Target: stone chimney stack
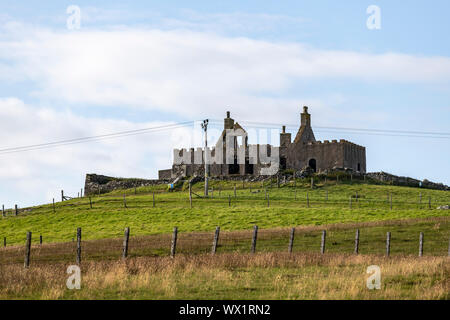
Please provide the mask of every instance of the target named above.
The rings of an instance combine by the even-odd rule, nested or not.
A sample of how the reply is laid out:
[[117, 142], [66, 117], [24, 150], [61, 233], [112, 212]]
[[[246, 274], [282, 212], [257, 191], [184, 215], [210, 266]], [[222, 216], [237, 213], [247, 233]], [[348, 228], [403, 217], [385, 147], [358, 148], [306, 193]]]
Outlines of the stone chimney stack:
[[305, 106], [303, 108], [303, 113], [301, 113], [301, 127], [311, 127], [311, 116], [308, 112], [308, 108], [309, 107]]
[[234, 119], [230, 118], [230, 111], [227, 111], [227, 116], [224, 120], [224, 129], [233, 129], [234, 123]]

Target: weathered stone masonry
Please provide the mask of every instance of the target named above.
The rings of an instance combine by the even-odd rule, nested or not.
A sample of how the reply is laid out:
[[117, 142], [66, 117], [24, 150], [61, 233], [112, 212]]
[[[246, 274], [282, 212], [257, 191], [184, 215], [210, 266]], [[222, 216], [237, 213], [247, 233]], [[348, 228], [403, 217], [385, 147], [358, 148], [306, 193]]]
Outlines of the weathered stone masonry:
[[[316, 172], [339, 168], [346, 168], [358, 173], [366, 173], [366, 151], [364, 147], [345, 140], [316, 141], [311, 125], [311, 116], [306, 105], [300, 115], [300, 127], [293, 142], [290, 133], [285, 133], [285, 125], [280, 136], [279, 159], [280, 170], [289, 169], [297, 171], [309, 166]], [[234, 137], [234, 163], [213, 163], [209, 165], [210, 176], [261, 175], [267, 175], [267, 165], [260, 162], [259, 155], [256, 163], [250, 164], [247, 139], [244, 139], [245, 149], [245, 163], [238, 164], [236, 158], [237, 150], [236, 146], [237, 137]], [[159, 170], [159, 179], [165, 179], [204, 174], [203, 156], [202, 149], [197, 150], [191, 149], [174, 150], [176, 156], [184, 158], [185, 162], [181, 163], [174, 163], [171, 169]], [[239, 130], [245, 133], [244, 129], [230, 117], [230, 112], [227, 112], [227, 116], [224, 120], [224, 130], [212, 152], [213, 157], [217, 151], [222, 149], [225, 161], [226, 133], [227, 129]], [[254, 145], [258, 152], [265, 145]], [[267, 145], [269, 154], [275, 147]], [[194, 162], [195, 155], [199, 158], [201, 162]]]

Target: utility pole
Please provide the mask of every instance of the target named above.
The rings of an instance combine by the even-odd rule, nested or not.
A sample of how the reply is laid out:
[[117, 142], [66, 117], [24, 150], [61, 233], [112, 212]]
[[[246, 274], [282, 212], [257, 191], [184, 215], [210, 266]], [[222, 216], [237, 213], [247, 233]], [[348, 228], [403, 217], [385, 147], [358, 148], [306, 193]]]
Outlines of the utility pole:
[[205, 134], [204, 133], [205, 141], [204, 157], [205, 171], [205, 183], [204, 196], [207, 197], [208, 195], [208, 173], [207, 154], [207, 128], [209, 120], [207, 119], [203, 121], [202, 126], [203, 129]]

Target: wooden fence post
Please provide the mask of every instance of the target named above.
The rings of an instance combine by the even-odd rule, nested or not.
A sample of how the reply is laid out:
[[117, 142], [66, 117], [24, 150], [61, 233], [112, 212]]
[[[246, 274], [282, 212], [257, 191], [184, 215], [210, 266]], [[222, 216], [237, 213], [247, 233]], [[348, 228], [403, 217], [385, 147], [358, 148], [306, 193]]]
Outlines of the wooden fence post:
[[4, 205], [2, 205], [2, 217], [5, 217], [6, 216], [5, 213]]
[[278, 175], [277, 176], [277, 188], [280, 188], [280, 179]]
[[212, 187], [211, 192], [211, 197], [213, 200], [214, 196], [214, 187]]
[[[81, 227], [78, 227], [77, 230], [77, 251], [76, 262], [79, 266], [81, 263]], [[128, 244], [127, 245], [128, 247]]]
[[234, 187], [234, 198], [236, 198], [236, 184]]
[[295, 228], [292, 228], [290, 234], [289, 244], [288, 251], [290, 253], [292, 253], [293, 249], [294, 239], [295, 232]]
[[228, 195], [228, 202], [230, 208], [231, 206], [231, 197], [232, 196]]
[[388, 256], [389, 258], [390, 252], [390, 246], [391, 236], [391, 232], [387, 232], [386, 247], [386, 256]]
[[16, 203], [15, 208], [15, 216], [19, 215], [18, 214], [18, 207]]
[[256, 251], [256, 243], [257, 239], [258, 227], [256, 224], [253, 229], [253, 233], [251, 247], [251, 253], [255, 253]]
[[358, 254], [359, 252], [359, 241], [360, 233], [359, 229], [356, 230], [355, 241], [355, 251], [354, 249], [355, 254]]
[[307, 208], [309, 208], [309, 195], [308, 191], [306, 196], [307, 204]]
[[267, 200], [267, 188], [265, 188], [265, 200]]
[[314, 180], [312, 176], [311, 178], [311, 189], [315, 188], [314, 187]]
[[390, 210], [392, 210], [392, 192], [390, 195]]
[[321, 254], [324, 254], [325, 253], [326, 237], [326, 230], [324, 230], [322, 231], [321, 244]]
[[420, 191], [419, 200], [419, 204], [423, 203], [422, 202], [422, 194]]
[[90, 207], [91, 210], [92, 208], [92, 201], [91, 197], [89, 197]]
[[43, 238], [41, 234], [39, 240], [40, 245], [42, 245], [43, 241]]
[[153, 192], [152, 194], [153, 208], [155, 207], [155, 193]]
[[349, 208], [352, 209], [352, 196], [350, 196], [349, 199]]
[[126, 196], [124, 193], [123, 198], [124, 208], [127, 208], [126, 200]]
[[328, 190], [326, 190], [326, 201], [328, 201]]
[[429, 209], [431, 209], [431, 196], [429, 196], [429, 200], [428, 205]]
[[270, 207], [270, 198], [268, 193], [267, 196], [267, 207]]
[[420, 232], [419, 243], [419, 257], [422, 257], [423, 255], [423, 248], [424, 236], [423, 232]]
[[295, 189], [294, 192], [294, 200], [296, 200], [297, 196], [297, 189]]
[[65, 191], [61, 190], [61, 202], [65, 201], [64, 200], [64, 192]]
[[83, 188], [81, 188], [80, 192], [80, 196], [83, 197]]
[[8, 246], [7, 245], [7, 239], [8, 238], [4, 237], [4, 242], [3, 240], [4, 244], [4, 247]]
[[53, 213], [57, 212], [56, 211], [55, 206], [55, 200], [53, 197]]
[[172, 239], [171, 246], [171, 257], [174, 258], [176, 251], [176, 246], [177, 238], [178, 228], [174, 226]]
[[32, 234], [31, 232], [27, 232], [26, 241], [25, 256], [24, 267], [27, 268], [28, 268], [30, 264], [30, 260], [31, 244]]
[[356, 191], [355, 197], [356, 195], [355, 202], [358, 202], [358, 191]]
[[214, 255], [216, 253], [219, 239], [220, 228], [221, 227], [217, 226], [215, 231], [213, 243], [212, 250], [212, 254]]
[[129, 238], [130, 228], [128, 227], [126, 228], [125, 229], [124, 235], [123, 248], [122, 257], [123, 259], [127, 258], [128, 254], [128, 248]]
[[[450, 237], [449, 239], [449, 243], [448, 252], [448, 256], [450, 256]], [[6, 238], [5, 237], [5, 239], [6, 239]]]
[[189, 183], [189, 197], [190, 207], [192, 210], [192, 190], [191, 183]]

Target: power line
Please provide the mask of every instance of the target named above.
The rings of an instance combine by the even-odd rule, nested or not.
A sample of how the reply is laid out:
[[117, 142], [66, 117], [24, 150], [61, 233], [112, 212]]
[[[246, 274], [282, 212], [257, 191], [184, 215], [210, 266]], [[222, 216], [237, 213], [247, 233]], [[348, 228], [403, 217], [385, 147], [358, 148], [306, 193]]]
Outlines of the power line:
[[[381, 135], [389, 136], [410, 137], [437, 138], [450, 139], [450, 133], [446, 132], [436, 132], [414, 131], [391, 130], [383, 129], [372, 129], [358, 128], [336, 127], [315, 126], [312, 128], [318, 129], [323, 132], [331, 132], [329, 131], [323, 131], [320, 129], [331, 130], [337, 130], [332, 132], [336, 132], [352, 134], [358, 133], [358, 134]], [[254, 127], [261, 128], [279, 128], [284, 124], [274, 123], [270, 123], [247, 121], [240, 121], [241, 124], [247, 124]], [[288, 128], [297, 129], [298, 125], [289, 124], [285, 126]], [[220, 123], [222, 121], [213, 119], [212, 122], [216, 123]], [[348, 132], [353, 131], [355, 132]]]
[[21, 152], [36, 150], [41, 149], [50, 148], [69, 145], [73, 144], [84, 143], [108, 139], [117, 138], [135, 135], [153, 133], [162, 131], [172, 129], [183, 127], [190, 124], [194, 124], [196, 121], [190, 121], [186, 122], [178, 123], [174, 124], [152, 127], [125, 131], [107, 134], [85, 137], [71, 139], [52, 142], [10, 148], [0, 149], [0, 155], [5, 154]]

